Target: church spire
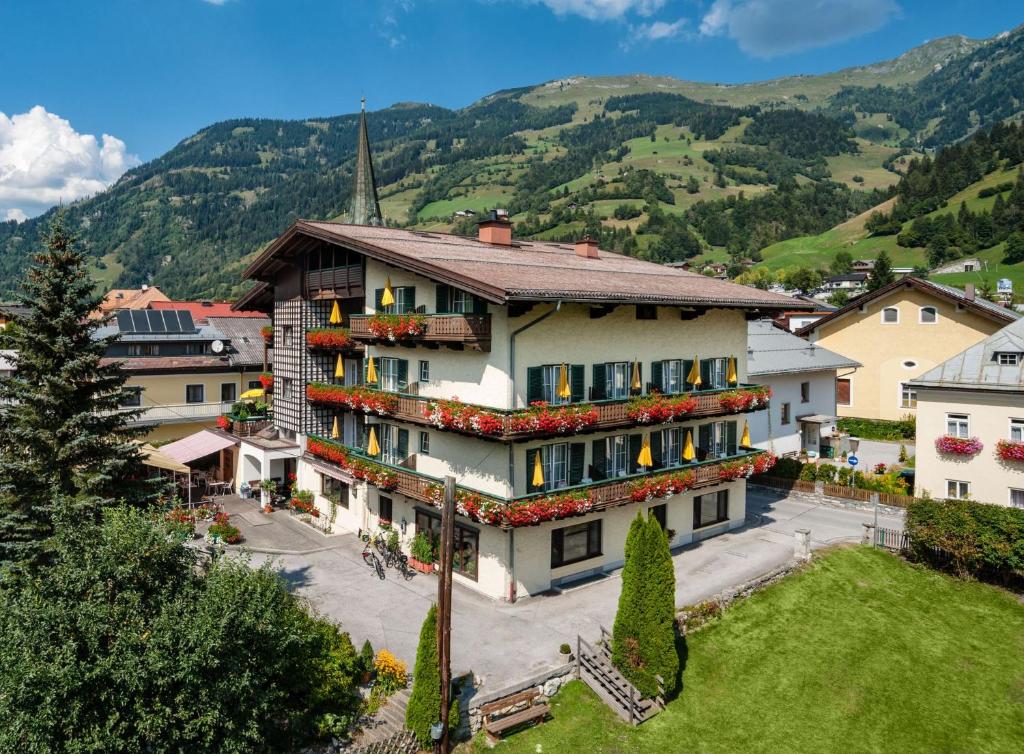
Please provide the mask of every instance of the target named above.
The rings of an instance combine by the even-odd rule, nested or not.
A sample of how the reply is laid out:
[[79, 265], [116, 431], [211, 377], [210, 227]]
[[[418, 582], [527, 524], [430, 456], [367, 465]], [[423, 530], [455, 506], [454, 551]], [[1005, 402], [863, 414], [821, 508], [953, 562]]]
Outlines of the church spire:
[[347, 219], [350, 224], [382, 226], [383, 222], [377, 194], [373, 167], [367, 130], [365, 110], [365, 96], [361, 101], [361, 109], [356, 160], [350, 206]]

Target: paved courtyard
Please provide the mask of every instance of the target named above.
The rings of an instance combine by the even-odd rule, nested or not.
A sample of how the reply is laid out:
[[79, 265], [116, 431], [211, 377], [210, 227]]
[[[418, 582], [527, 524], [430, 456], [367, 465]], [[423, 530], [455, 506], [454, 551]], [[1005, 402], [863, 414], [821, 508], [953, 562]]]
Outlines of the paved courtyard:
[[[386, 647], [413, 666], [420, 625], [431, 602], [436, 599], [437, 577], [420, 574], [406, 582], [391, 568], [383, 582], [361, 561], [361, 544], [353, 534], [326, 537], [280, 511], [268, 517], [256, 512], [254, 503], [235, 501], [228, 505], [251, 547], [278, 552], [253, 552], [254, 565], [271, 559], [294, 588], [321, 612], [339, 621], [358, 645], [369, 637], [375, 648]], [[497, 689], [531, 676], [558, 662], [558, 647], [563, 641], [574, 645], [577, 634], [596, 639], [600, 625], [611, 628], [621, 585], [618, 573], [554, 595], [522, 598], [514, 605], [495, 602], [456, 585], [453, 603], [453, 672], [472, 671], [483, 680], [483, 690]], [[678, 605], [691, 604], [788, 562], [793, 553], [794, 529], [810, 528], [813, 547], [819, 548], [835, 542], [860, 540], [862, 523], [871, 519], [871, 512], [832, 507], [761, 490], [748, 491], [748, 524], [739, 530], [684, 548], [674, 554]], [[880, 526], [902, 528], [902, 519], [881, 517]]]

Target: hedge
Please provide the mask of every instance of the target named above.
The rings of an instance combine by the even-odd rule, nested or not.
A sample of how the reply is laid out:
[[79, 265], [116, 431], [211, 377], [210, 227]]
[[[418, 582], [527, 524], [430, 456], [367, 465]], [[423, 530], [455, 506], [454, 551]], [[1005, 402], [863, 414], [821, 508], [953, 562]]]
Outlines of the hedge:
[[923, 499], [914, 501], [908, 506], [905, 524], [911, 551], [915, 557], [931, 564], [950, 568], [960, 576], [971, 576], [1006, 583], [1024, 583], [1024, 510], [1003, 506], [959, 500], [942, 501]]
[[901, 420], [876, 420], [848, 417], [840, 418], [837, 422], [837, 429], [859, 438], [874, 440], [913, 440], [916, 435], [916, 421], [914, 417], [909, 415]]

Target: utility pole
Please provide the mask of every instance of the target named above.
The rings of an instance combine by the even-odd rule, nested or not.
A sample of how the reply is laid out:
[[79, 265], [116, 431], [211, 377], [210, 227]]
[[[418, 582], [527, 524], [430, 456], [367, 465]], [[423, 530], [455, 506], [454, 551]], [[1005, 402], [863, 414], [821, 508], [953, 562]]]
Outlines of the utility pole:
[[448, 714], [451, 704], [451, 666], [450, 649], [454, 522], [456, 485], [455, 476], [445, 476], [443, 502], [441, 515], [440, 566], [438, 585], [438, 629], [437, 634], [440, 683], [440, 700], [439, 719], [441, 726], [441, 735], [435, 745], [435, 754], [448, 754], [450, 745], [450, 732], [448, 724]]

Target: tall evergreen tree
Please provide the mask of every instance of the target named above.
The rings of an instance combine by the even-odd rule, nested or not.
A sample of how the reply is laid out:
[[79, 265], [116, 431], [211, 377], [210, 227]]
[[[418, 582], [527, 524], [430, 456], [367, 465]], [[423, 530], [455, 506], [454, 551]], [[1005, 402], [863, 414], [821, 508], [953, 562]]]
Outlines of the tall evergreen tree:
[[868, 291], [875, 291], [895, 281], [895, 274], [892, 269], [891, 262], [889, 255], [883, 250], [876, 259], [874, 267], [867, 282], [867, 287]]
[[676, 691], [679, 668], [679, 656], [676, 648], [675, 613], [675, 595], [676, 579], [667, 535], [656, 518], [649, 516], [646, 523], [646, 537], [650, 570], [646, 583], [648, 634], [645, 650], [651, 674], [661, 677], [663, 689], [666, 695], [671, 695]]
[[0, 566], [28, 567], [45, 561], [46, 540], [51, 536], [58, 509], [67, 503], [68, 514], [94, 517], [99, 509], [117, 498], [137, 503], [150, 494], [151, 487], [135, 480], [139, 476], [140, 454], [132, 441], [140, 432], [127, 424], [136, 414], [118, 409], [126, 401], [125, 374], [118, 365], [102, 363], [113, 337], [97, 337], [103, 320], [92, 318], [101, 300], [87, 272], [85, 259], [58, 213], [46, 237], [46, 249], [36, 256], [23, 284], [20, 302], [29, 310], [5, 338], [5, 347], [14, 349], [14, 375], [0, 379]]
[[421, 746], [426, 747], [431, 746], [430, 726], [438, 720], [440, 704], [440, 676], [439, 659], [437, 651], [437, 604], [432, 604], [421, 628], [414, 670], [413, 685], [406, 712], [406, 727], [414, 732]]

